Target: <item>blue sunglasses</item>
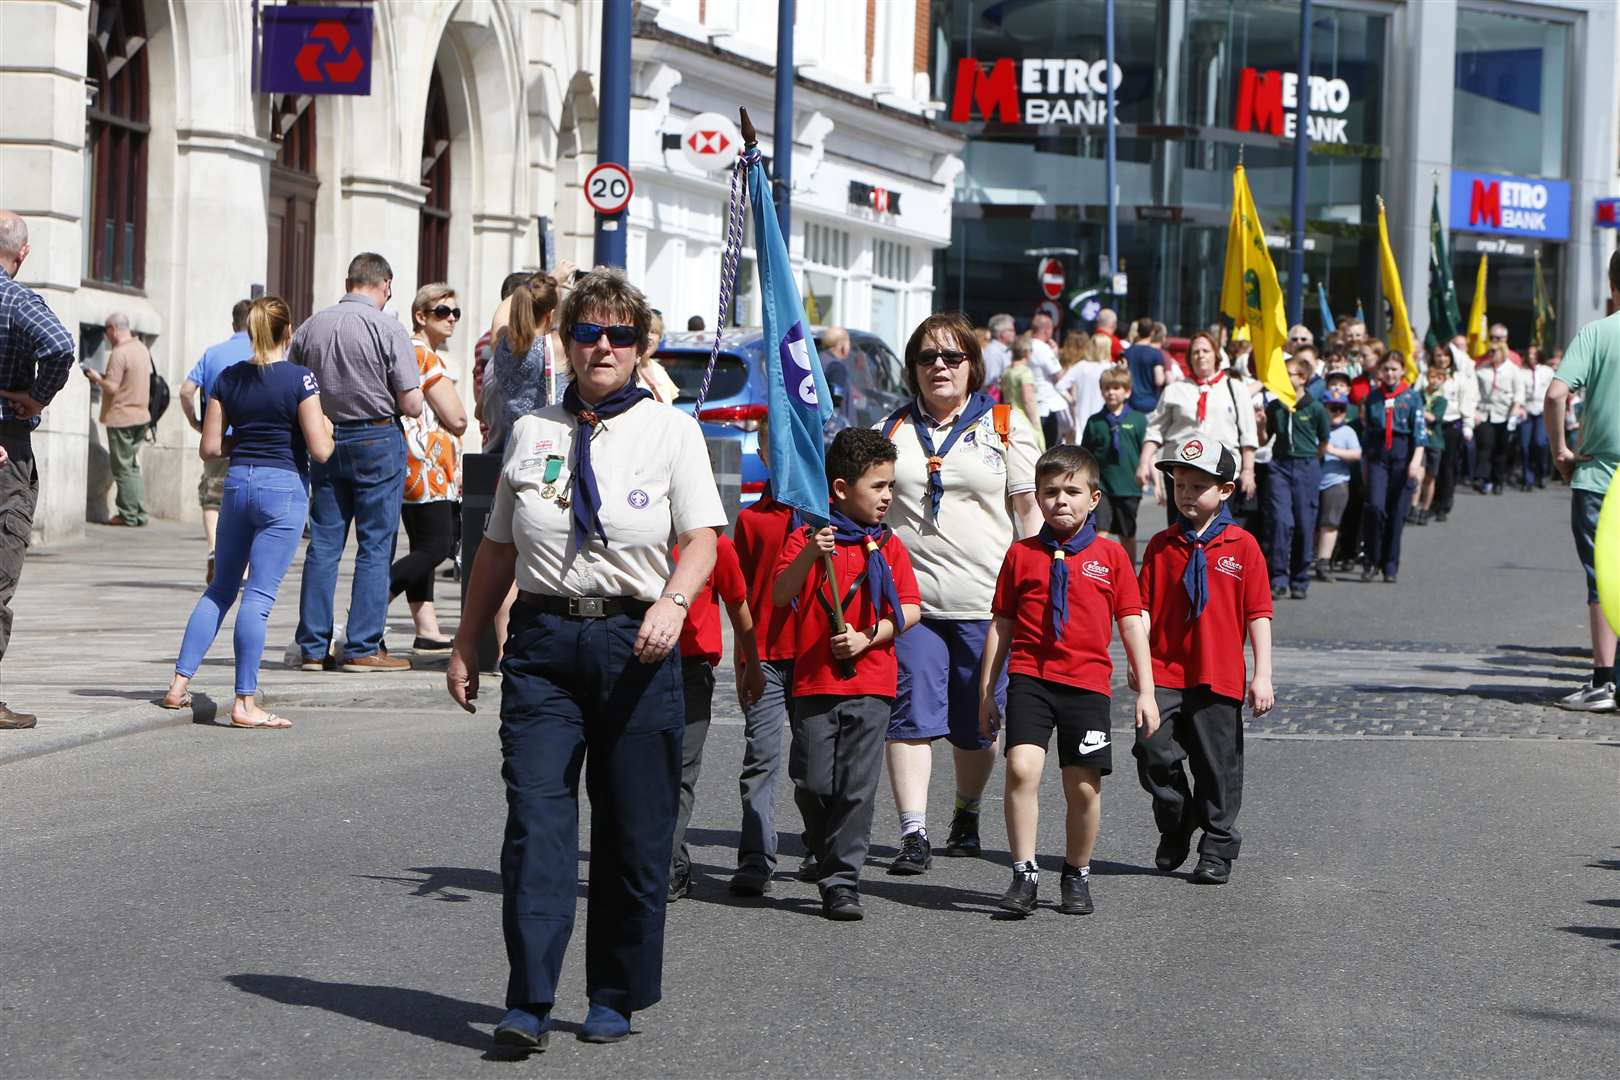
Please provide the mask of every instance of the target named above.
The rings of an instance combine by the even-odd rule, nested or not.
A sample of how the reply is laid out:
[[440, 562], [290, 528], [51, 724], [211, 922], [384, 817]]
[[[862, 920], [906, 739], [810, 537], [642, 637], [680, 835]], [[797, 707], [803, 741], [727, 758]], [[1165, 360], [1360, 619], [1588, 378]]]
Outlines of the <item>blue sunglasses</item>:
[[640, 336], [633, 325], [613, 325], [607, 326], [581, 321], [570, 328], [570, 336], [574, 341], [583, 345], [595, 345], [605, 333], [611, 346], [618, 348], [624, 348], [638, 343]]

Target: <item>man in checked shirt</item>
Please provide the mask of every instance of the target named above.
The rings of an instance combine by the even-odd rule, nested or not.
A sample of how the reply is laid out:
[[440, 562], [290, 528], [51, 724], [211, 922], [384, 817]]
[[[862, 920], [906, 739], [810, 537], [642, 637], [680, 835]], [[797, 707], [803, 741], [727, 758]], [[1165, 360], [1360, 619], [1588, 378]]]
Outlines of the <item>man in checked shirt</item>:
[[[66, 382], [75, 358], [75, 341], [39, 295], [13, 280], [30, 251], [25, 223], [17, 214], [0, 209], [0, 661], [4, 656], [12, 630], [13, 614], [11, 607], [31, 532], [38, 491], [38, 476], [30, 436], [40, 421], [40, 414]], [[36, 716], [17, 712], [0, 701], [0, 730], [34, 728]]]

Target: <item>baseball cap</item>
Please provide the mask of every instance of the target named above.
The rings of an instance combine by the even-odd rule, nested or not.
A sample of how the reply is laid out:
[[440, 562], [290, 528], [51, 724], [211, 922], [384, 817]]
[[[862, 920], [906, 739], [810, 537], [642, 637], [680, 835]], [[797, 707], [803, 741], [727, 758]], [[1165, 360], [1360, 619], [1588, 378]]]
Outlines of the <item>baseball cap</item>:
[[1156, 468], [1169, 473], [1178, 465], [1186, 465], [1207, 473], [1223, 483], [1234, 482], [1238, 471], [1236, 459], [1231, 451], [1218, 440], [1202, 435], [1196, 435], [1186, 439], [1172, 448], [1170, 453], [1156, 462]]
[[1325, 405], [1341, 405], [1348, 406], [1350, 402], [1350, 396], [1346, 386], [1334, 385], [1326, 389], [1322, 400]]

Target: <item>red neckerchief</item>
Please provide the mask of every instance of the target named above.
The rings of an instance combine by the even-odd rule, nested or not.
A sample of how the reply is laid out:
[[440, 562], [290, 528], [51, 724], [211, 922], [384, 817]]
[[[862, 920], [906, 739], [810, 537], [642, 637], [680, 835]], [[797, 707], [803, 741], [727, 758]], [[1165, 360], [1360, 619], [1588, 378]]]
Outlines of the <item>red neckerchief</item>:
[[1205, 421], [1206, 417], [1208, 397], [1212, 388], [1220, 383], [1226, 376], [1226, 371], [1221, 371], [1207, 381], [1195, 381], [1199, 391], [1196, 413], [1196, 419], [1201, 424]]
[[1394, 436], [1393, 417], [1396, 401], [1399, 397], [1410, 389], [1409, 384], [1403, 379], [1393, 391], [1380, 389], [1384, 396], [1384, 414], [1383, 423], [1384, 449], [1388, 450], [1392, 449]]

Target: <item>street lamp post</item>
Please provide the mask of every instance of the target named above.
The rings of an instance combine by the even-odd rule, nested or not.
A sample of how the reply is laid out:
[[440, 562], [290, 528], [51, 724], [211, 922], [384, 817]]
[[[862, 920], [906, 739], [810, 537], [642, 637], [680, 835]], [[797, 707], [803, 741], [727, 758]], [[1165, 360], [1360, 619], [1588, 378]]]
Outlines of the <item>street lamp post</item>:
[[1288, 320], [1291, 326], [1302, 321], [1304, 291], [1304, 245], [1307, 187], [1308, 111], [1310, 92], [1311, 36], [1312, 0], [1301, 0], [1299, 57], [1296, 92], [1294, 157], [1292, 203], [1292, 231], [1289, 248], [1289, 273], [1287, 303]]
[[791, 196], [793, 145], [794, 43], [795, 0], [778, 0], [778, 18], [774, 115], [773, 158], [773, 194], [779, 224], [784, 239], [791, 251]]
[[[629, 112], [632, 21], [631, 0], [602, 0], [602, 33], [599, 94], [600, 106], [597, 148], [597, 163], [610, 162], [629, 168]], [[627, 249], [626, 222], [628, 211], [628, 206], [612, 215], [596, 214], [594, 256], [596, 265], [625, 267]]]

